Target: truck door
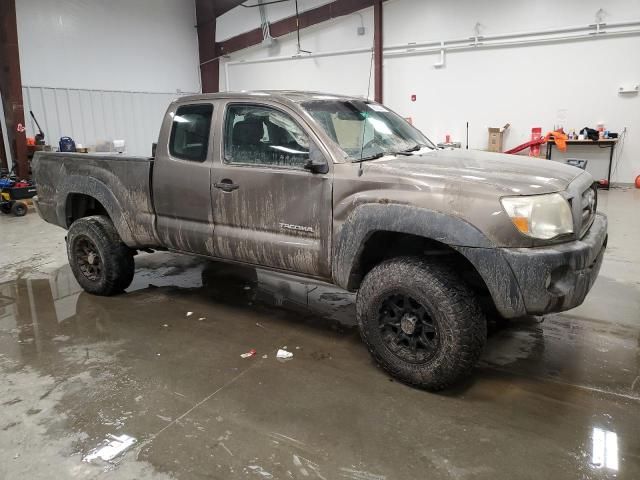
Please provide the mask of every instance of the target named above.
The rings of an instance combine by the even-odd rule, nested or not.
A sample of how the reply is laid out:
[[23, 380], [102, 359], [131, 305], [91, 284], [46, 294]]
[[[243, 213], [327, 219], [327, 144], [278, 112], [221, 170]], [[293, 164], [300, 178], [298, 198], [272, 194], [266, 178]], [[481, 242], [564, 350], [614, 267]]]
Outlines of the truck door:
[[237, 103], [227, 103], [222, 126], [221, 159], [212, 172], [212, 199], [215, 228], [214, 237], [214, 249], [217, 256], [243, 262], [328, 278], [330, 274], [331, 204], [331, 164], [327, 163], [327, 173], [314, 173], [304, 168], [311, 156], [322, 162], [327, 160], [319, 149], [311, 131], [305, 130], [304, 123], [293, 111], [287, 111], [277, 105]]
[[187, 104], [178, 104], [169, 109], [163, 123], [152, 174], [153, 198], [157, 220], [157, 232], [163, 245], [178, 250], [206, 255], [213, 255], [213, 227], [210, 195], [213, 136], [211, 127], [214, 107], [211, 102], [196, 102]]

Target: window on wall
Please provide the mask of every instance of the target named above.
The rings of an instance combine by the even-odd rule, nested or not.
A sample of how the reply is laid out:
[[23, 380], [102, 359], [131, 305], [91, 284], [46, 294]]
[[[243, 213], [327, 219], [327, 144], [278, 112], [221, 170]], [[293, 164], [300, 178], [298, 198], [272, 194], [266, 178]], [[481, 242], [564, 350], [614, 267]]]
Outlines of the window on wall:
[[302, 169], [309, 159], [309, 138], [298, 124], [287, 114], [269, 107], [253, 105], [230, 105], [227, 110], [225, 130], [225, 158], [228, 163], [284, 167]]
[[210, 104], [199, 104], [195, 105], [186, 105], [178, 108], [173, 117], [173, 121], [169, 145], [170, 154], [175, 157], [182, 159], [201, 162], [205, 160], [207, 156], [213, 106]]

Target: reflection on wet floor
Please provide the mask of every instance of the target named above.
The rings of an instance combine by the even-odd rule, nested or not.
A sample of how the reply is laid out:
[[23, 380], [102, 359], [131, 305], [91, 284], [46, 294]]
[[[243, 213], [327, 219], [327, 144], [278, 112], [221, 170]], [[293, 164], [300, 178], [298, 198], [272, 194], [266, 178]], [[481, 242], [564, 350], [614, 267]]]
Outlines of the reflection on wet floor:
[[[22, 279], [0, 285], [0, 373], [7, 388], [0, 397], [0, 447], [6, 478], [58, 478], [99, 474], [102, 470], [79, 460], [109, 435], [130, 435], [138, 440], [116, 467], [122, 478], [154, 478], [166, 475], [182, 478], [347, 478], [367, 480], [405, 478], [640, 478], [640, 330], [636, 322], [623, 315], [617, 322], [590, 317], [579, 309], [568, 313], [506, 323], [492, 322], [487, 350], [473, 378], [449, 392], [436, 396], [395, 383], [373, 364], [354, 327], [354, 295], [320, 282], [303, 281], [278, 273], [162, 254], [139, 258], [135, 281], [126, 294], [108, 299], [82, 293], [67, 265], [48, 278]], [[295, 355], [291, 361], [277, 362], [275, 350], [285, 347]], [[606, 277], [599, 279], [601, 296], [614, 287]], [[252, 348], [258, 350], [254, 358], [239, 357]], [[536, 470], [534, 477], [522, 472], [523, 465]], [[43, 462], [30, 461], [29, 455], [39, 456]], [[12, 438], [26, 439], [18, 446]]]

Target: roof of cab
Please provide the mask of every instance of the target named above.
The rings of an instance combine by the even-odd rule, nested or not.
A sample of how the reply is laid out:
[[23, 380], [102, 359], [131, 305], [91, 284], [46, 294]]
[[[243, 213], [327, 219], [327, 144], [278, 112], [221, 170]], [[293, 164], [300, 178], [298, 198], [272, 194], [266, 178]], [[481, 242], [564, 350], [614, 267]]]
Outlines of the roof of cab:
[[198, 101], [210, 99], [241, 99], [243, 100], [261, 98], [276, 100], [286, 100], [297, 103], [314, 100], [326, 100], [337, 99], [341, 100], [358, 99], [362, 100], [365, 97], [360, 97], [336, 94], [320, 92], [288, 90], [259, 90], [255, 91], [246, 91], [230, 92], [208, 93], [183, 96], [175, 100], [181, 102]]

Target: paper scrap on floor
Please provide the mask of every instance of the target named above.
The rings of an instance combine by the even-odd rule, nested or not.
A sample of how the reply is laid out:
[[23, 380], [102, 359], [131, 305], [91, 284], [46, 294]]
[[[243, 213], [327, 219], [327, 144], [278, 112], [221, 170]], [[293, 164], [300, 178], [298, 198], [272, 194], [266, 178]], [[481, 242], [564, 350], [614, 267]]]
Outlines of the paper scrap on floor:
[[105, 461], [109, 461], [122, 453], [136, 443], [136, 439], [125, 434], [118, 436], [109, 434], [103, 443], [105, 445], [97, 447], [87, 454], [83, 459], [84, 462], [90, 462], [98, 458], [100, 458]]
[[293, 357], [293, 353], [283, 349], [279, 349], [277, 353], [276, 357], [282, 359], [288, 359]]

